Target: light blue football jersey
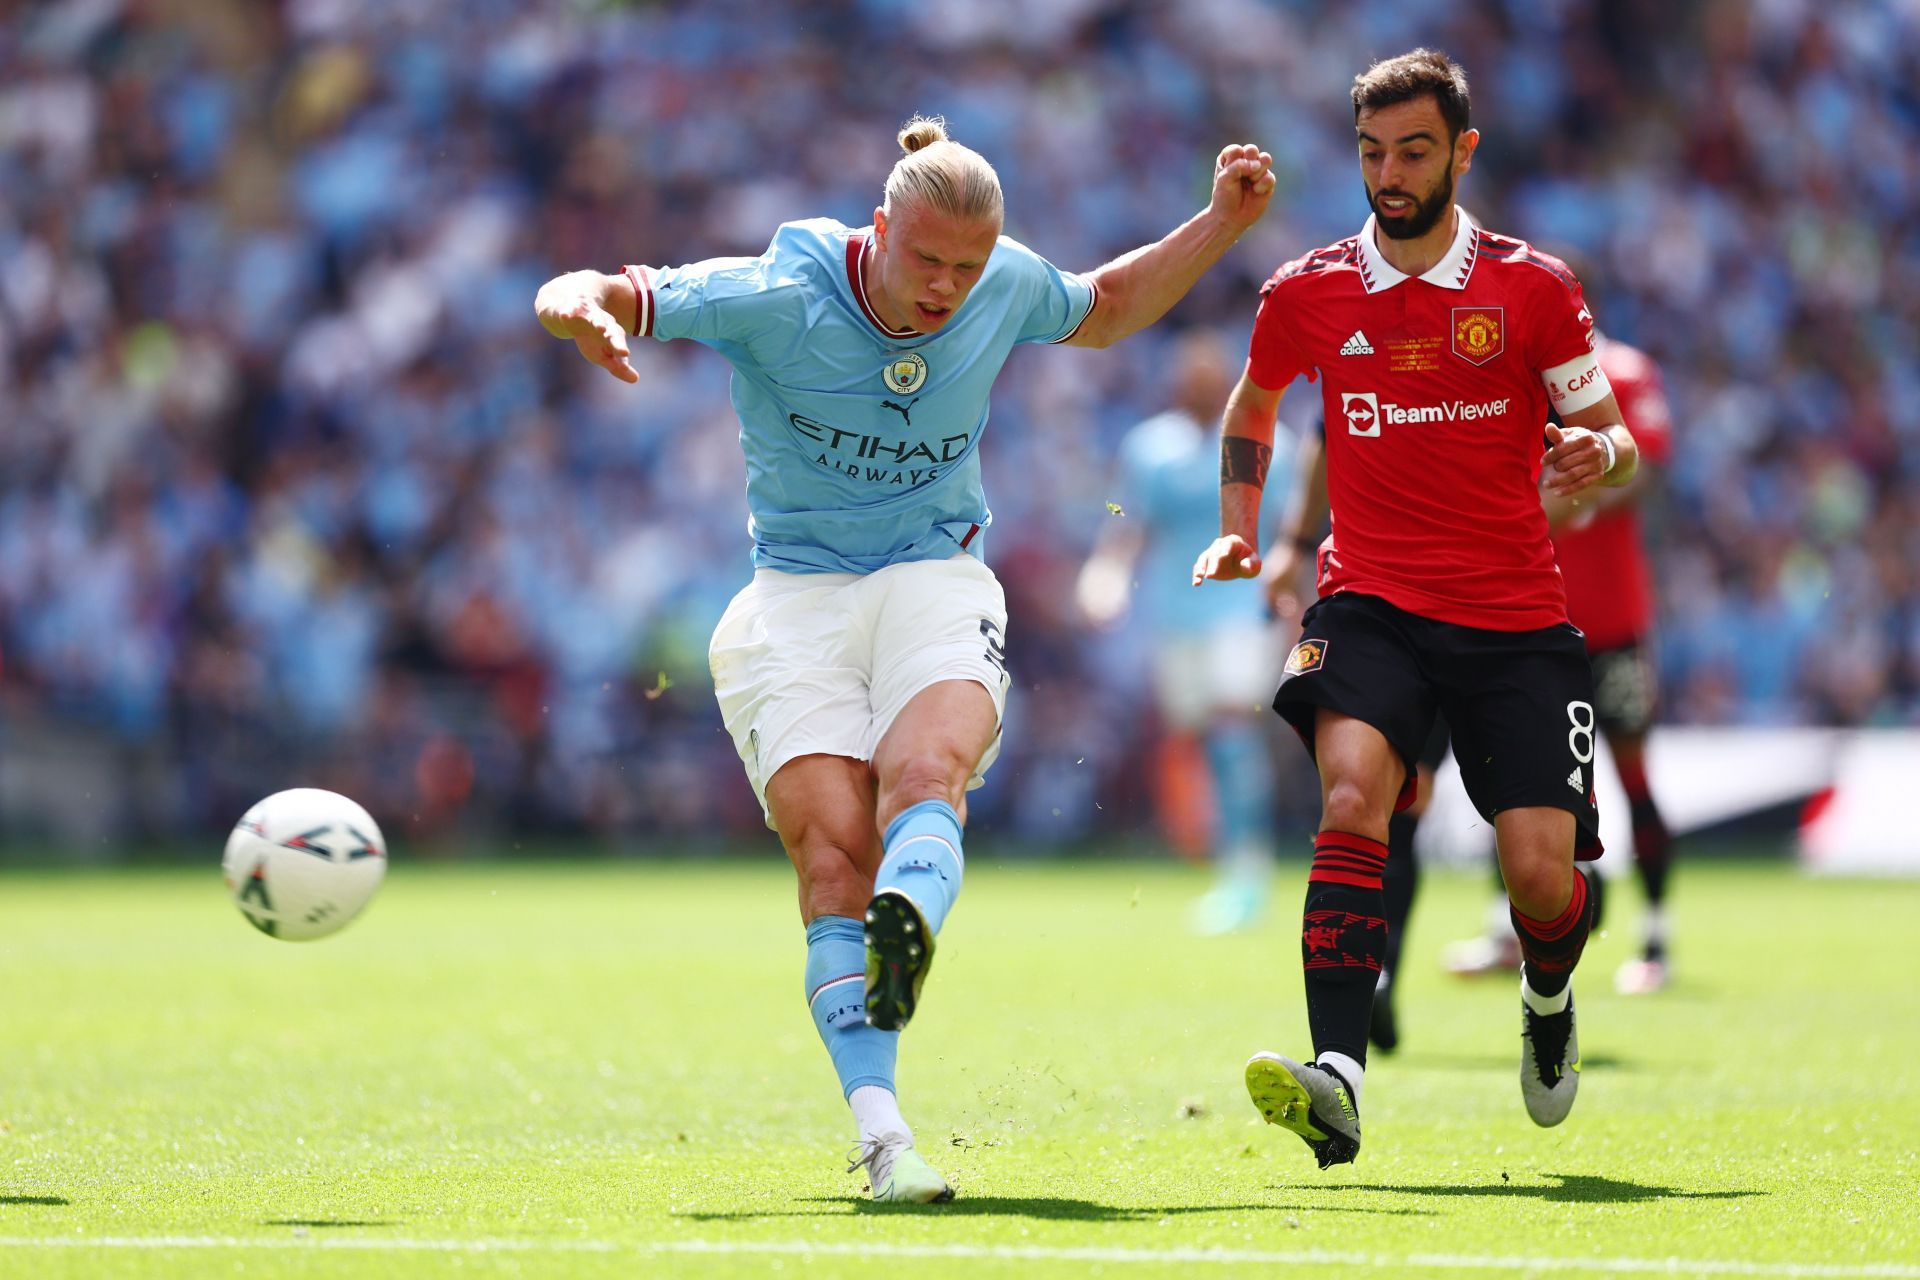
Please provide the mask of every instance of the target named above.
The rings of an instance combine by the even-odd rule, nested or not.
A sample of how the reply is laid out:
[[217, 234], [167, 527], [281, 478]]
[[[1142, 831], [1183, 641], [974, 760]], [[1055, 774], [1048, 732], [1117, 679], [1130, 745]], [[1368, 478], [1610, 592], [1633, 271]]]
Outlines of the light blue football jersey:
[[[1217, 427], [1200, 423], [1184, 412], [1172, 409], [1136, 425], [1122, 440], [1120, 456], [1121, 519], [1138, 522], [1144, 545], [1134, 573], [1133, 613], [1150, 632], [1159, 635], [1192, 634], [1230, 622], [1263, 617], [1263, 594], [1254, 582], [1209, 583], [1198, 589], [1191, 585], [1192, 564], [1220, 533], [1219, 438]], [[1268, 493], [1287, 493], [1292, 451], [1284, 426], [1277, 428], [1275, 456], [1267, 484]]]
[[872, 228], [853, 229], [827, 218], [782, 224], [761, 257], [717, 259], [676, 268], [629, 268], [638, 296], [637, 333], [662, 340], [689, 338], [714, 348], [732, 363], [731, 398], [741, 425], [755, 566], [794, 572], [871, 572], [887, 565], [981, 550], [980, 532], [990, 523], [978, 452], [994, 381], [1017, 342], [1063, 342], [1083, 323], [1095, 300], [1091, 281], [1056, 268], [1018, 242], [1002, 236], [968, 299], [936, 335], [888, 331], [865, 304], [862, 255]]

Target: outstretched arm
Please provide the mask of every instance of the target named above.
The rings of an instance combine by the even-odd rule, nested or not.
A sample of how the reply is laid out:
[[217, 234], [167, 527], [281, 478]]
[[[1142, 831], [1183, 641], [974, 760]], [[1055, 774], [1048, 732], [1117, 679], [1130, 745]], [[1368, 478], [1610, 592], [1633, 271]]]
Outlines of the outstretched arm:
[[1114, 519], [1104, 525], [1092, 553], [1081, 569], [1076, 581], [1076, 600], [1084, 617], [1095, 626], [1111, 625], [1127, 612], [1132, 592], [1132, 577], [1145, 543], [1145, 538], [1137, 523], [1116, 510]]
[[1192, 573], [1193, 586], [1209, 578], [1225, 580], [1257, 577], [1262, 567], [1258, 546], [1258, 518], [1266, 477], [1270, 464], [1277, 411], [1285, 389], [1271, 390], [1261, 387], [1244, 372], [1228, 401], [1222, 425], [1221, 446], [1221, 535], [1199, 556]]
[[574, 340], [583, 357], [625, 382], [636, 383], [639, 375], [631, 366], [626, 335], [633, 328], [636, 312], [636, 298], [633, 284], [625, 274], [611, 276], [589, 269], [552, 278], [538, 290], [534, 304], [541, 325], [555, 337]]
[[1138, 248], [1089, 273], [1098, 291], [1094, 310], [1066, 345], [1105, 347], [1153, 323], [1166, 313], [1265, 211], [1275, 186], [1270, 155], [1250, 144], [1225, 147], [1217, 158], [1211, 205], [1156, 243]]

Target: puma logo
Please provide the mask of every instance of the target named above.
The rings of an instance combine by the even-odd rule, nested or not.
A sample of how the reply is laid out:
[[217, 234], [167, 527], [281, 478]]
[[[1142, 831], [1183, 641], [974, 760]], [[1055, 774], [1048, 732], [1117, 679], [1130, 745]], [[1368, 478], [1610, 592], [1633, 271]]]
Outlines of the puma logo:
[[916, 397], [912, 400], [908, 401], [906, 405], [902, 405], [890, 400], [883, 399], [881, 406], [900, 412], [907, 426], [911, 426], [910, 410], [920, 397]]

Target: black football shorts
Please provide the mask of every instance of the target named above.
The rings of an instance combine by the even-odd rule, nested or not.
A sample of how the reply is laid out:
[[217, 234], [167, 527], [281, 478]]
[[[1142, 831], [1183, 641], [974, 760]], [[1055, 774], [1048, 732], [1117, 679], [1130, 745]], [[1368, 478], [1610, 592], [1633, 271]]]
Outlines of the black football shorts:
[[1650, 656], [1643, 642], [1635, 641], [1622, 646], [1592, 652], [1590, 656], [1594, 686], [1594, 703], [1602, 732], [1611, 737], [1622, 734], [1644, 737], [1652, 728], [1658, 703], [1656, 675]]
[[1468, 795], [1487, 822], [1504, 809], [1555, 806], [1576, 816], [1576, 854], [1582, 861], [1600, 856], [1594, 777], [1597, 721], [1592, 675], [1582, 635], [1571, 623], [1519, 633], [1473, 628], [1417, 616], [1369, 595], [1343, 592], [1317, 601], [1303, 616], [1301, 637], [1291, 652], [1273, 706], [1312, 750], [1316, 709], [1322, 706], [1368, 723], [1385, 735], [1411, 775], [1427, 744], [1436, 713], [1444, 714]]
[[1450, 735], [1444, 715], [1436, 715], [1417, 758], [1418, 765], [1431, 771], [1437, 770], [1444, 761], [1450, 748]]

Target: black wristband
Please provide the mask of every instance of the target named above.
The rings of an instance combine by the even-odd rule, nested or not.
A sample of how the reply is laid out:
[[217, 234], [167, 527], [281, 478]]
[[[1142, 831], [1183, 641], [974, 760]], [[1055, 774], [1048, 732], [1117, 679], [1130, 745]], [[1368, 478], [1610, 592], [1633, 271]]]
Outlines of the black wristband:
[[1227, 435], [1222, 437], [1220, 479], [1223, 485], [1231, 483], [1247, 483], [1259, 488], [1264, 487], [1272, 454], [1272, 447], [1244, 436]]

